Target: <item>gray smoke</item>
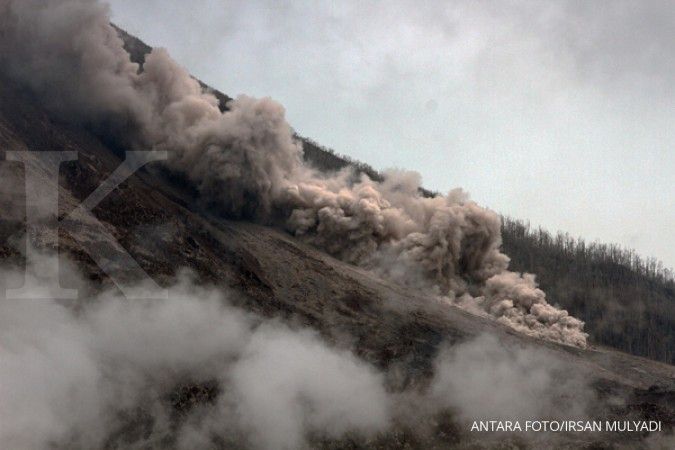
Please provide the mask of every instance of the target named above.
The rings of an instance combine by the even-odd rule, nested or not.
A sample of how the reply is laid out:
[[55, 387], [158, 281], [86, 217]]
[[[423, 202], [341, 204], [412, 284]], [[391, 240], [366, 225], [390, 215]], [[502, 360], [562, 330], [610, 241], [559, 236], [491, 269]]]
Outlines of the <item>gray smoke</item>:
[[403, 172], [389, 172], [382, 183], [344, 171], [337, 174], [323, 174], [302, 164], [302, 150], [285, 119], [283, 107], [270, 99], [257, 99], [241, 96], [229, 104], [229, 110], [221, 114], [216, 97], [206, 92], [160, 48], [146, 56], [142, 71], [130, 59], [110, 22], [107, 7], [94, 0], [0, 0], [0, 63], [5, 73], [30, 87], [58, 117], [114, 131], [119, 141], [140, 149], [168, 150], [168, 168], [185, 175], [195, 186], [204, 202], [226, 216], [283, 224], [289, 232], [347, 262], [369, 268], [397, 282], [430, 289], [462, 306], [486, 313], [526, 334], [582, 347], [587, 344], [582, 322], [548, 304], [543, 292], [537, 289], [533, 277], [508, 272], [508, 257], [501, 253], [500, 218], [493, 212], [477, 205], [459, 191], [431, 198], [421, 196], [419, 175]]
[[494, 336], [485, 334], [460, 345], [443, 349], [435, 361], [435, 375], [430, 388], [430, 400], [438, 409], [451, 408], [465, 421], [494, 419], [507, 420], [526, 420], [534, 418], [559, 419], [569, 418], [580, 419], [586, 417], [595, 396], [580, 372], [573, 369], [551, 354], [535, 348], [517, 347], [508, 347], [499, 342]]
[[[136, 448], [212, 448], [214, 443], [232, 439], [249, 447], [268, 449], [303, 449], [310, 434], [340, 439], [345, 433], [370, 435], [389, 426], [390, 399], [385, 390], [383, 376], [348, 352], [325, 345], [313, 331], [295, 329], [245, 313], [229, 304], [226, 292], [195, 286], [185, 274], [164, 300], [130, 301], [111, 291], [88, 298], [79, 311], [50, 300], [0, 299], [0, 447], [4, 449], [89, 448], [127, 448], [133, 442]], [[179, 421], [171, 395], [182, 385], [216, 384], [217, 397], [183, 411]], [[23, 274], [4, 269], [0, 274], [0, 292], [23, 285]]]
[[[465, 428], [471, 420], [582, 417], [592, 397], [587, 386], [555, 354], [531, 348], [506, 347], [488, 334], [442, 350], [433, 364], [434, 373], [425, 389], [393, 392], [385, 386], [388, 377], [346, 350], [326, 344], [314, 331], [289, 327], [280, 321], [261, 318], [230, 305], [231, 293], [195, 284], [189, 273], [180, 274], [167, 299], [128, 300], [114, 290], [83, 297], [78, 305], [66, 305], [53, 300], [4, 299], [5, 289], [23, 286], [24, 276], [35, 277], [38, 264], [19, 271], [12, 268], [0, 269], [0, 401], [0, 448], [29, 450], [79, 448], [224, 448], [297, 449], [312, 447], [313, 439], [376, 439], [402, 425], [420, 434], [440, 414], [447, 412]], [[74, 266], [64, 259], [60, 268], [67, 282], [87, 292], [87, 284]], [[176, 396], [183, 387], [210, 387], [212, 395], [176, 402]], [[156, 297], [151, 288], [147, 288], [147, 298]]]

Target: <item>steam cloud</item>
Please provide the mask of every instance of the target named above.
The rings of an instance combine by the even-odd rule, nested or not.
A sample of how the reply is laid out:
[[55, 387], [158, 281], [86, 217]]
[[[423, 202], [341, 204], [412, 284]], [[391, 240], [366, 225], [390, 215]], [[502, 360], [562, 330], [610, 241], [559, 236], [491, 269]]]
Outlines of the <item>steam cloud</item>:
[[533, 417], [572, 418], [583, 418], [588, 412], [589, 405], [595, 397], [579, 371], [574, 372], [560, 360], [547, 353], [535, 348], [510, 348], [503, 345], [493, 336], [486, 334], [460, 345], [443, 349], [436, 359], [435, 375], [429, 393], [431, 401], [440, 409], [448, 408], [454, 411], [467, 422], [484, 416], [504, 420], [526, 420]]
[[[231, 439], [258, 449], [302, 449], [309, 434], [338, 438], [347, 433], [373, 433], [389, 426], [390, 400], [380, 374], [348, 352], [329, 347], [309, 330], [294, 330], [274, 321], [266, 321], [230, 306], [225, 293], [196, 286], [184, 275], [167, 300], [129, 301], [110, 291], [89, 299], [80, 312], [51, 300], [0, 299], [0, 447], [10, 449], [79, 448], [126, 448], [137, 439], [146, 448], [211, 448], [215, 442]], [[213, 398], [185, 410], [179, 418], [170, 394], [184, 385], [215, 383]], [[0, 291], [23, 284], [23, 274], [7, 270], [0, 272]]]
[[[570, 377], [563, 362], [552, 355], [532, 348], [508, 349], [489, 336], [481, 336], [441, 352], [435, 360], [435, 374], [422, 391], [393, 392], [385, 386], [387, 377], [346, 350], [327, 345], [316, 333], [250, 314], [230, 304], [231, 294], [195, 284], [186, 272], [171, 289], [168, 300], [127, 300], [114, 290], [86, 298], [79, 309], [50, 300], [0, 299], [0, 448], [32, 450], [78, 448], [221, 448], [296, 449], [312, 447], [313, 439], [376, 438], [400, 425], [424, 427], [437, 414], [449, 410], [460, 423], [486, 418], [581, 417], [591, 396], [586, 385]], [[0, 269], [0, 294], [24, 284], [24, 270]], [[86, 283], [70, 263], [60, 265], [69, 282], [86, 288]], [[181, 403], [181, 392], [185, 386], [209, 391]], [[37, 276], [37, 266], [28, 268], [28, 277]], [[147, 298], [154, 297], [149, 287]]]
[[0, 65], [5, 73], [32, 88], [52, 112], [67, 120], [78, 120], [96, 128], [112, 129], [120, 141], [138, 149], [169, 150], [168, 168], [185, 175], [197, 188], [203, 201], [227, 216], [278, 224], [302, 239], [347, 262], [369, 268], [400, 283], [428, 288], [464, 307], [490, 315], [526, 334], [582, 347], [587, 344], [582, 322], [549, 304], [531, 275], [522, 276], [507, 270], [509, 258], [500, 252], [501, 241], [499, 216], [469, 200], [461, 191], [452, 191], [448, 195], [425, 198], [419, 193], [420, 177], [408, 172], [388, 172], [383, 183], [345, 171], [335, 174], [323, 174], [302, 163], [302, 150], [285, 119], [283, 107], [269, 98], [257, 99], [241, 96], [229, 104], [229, 110], [221, 114], [216, 97], [208, 93], [160, 48], [147, 55], [142, 70], [129, 58], [115, 29], [110, 25], [107, 6], [89, 0], [63, 0], [48, 2], [33, 0], [0, 0]]

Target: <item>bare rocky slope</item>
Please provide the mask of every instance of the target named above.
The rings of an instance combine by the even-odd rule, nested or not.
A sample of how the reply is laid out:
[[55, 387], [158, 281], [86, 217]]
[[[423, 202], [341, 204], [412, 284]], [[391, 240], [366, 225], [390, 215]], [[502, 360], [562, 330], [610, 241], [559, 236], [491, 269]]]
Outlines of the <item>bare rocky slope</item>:
[[[675, 428], [675, 367], [598, 346], [581, 349], [540, 341], [519, 334], [491, 320], [472, 315], [450, 305], [379, 278], [370, 273], [337, 260], [276, 229], [244, 222], [225, 220], [199, 208], [188, 185], [152, 163], [127, 180], [92, 211], [116, 239], [159, 284], [168, 284], [182, 266], [192, 269], [202, 281], [239, 291], [241, 306], [269, 317], [280, 317], [289, 322], [314, 328], [329, 342], [338, 344], [347, 338], [360, 358], [387, 372], [399, 375], [391, 379], [391, 390], [423, 388], [432, 370], [432, 362], [442, 343], [459, 343], [488, 332], [509, 346], [538, 349], [565, 361], [588, 380], [599, 400], [593, 405], [592, 418], [661, 420], [664, 430], [656, 441], [642, 433], [560, 434], [552, 445], [571, 448], [637, 448], [650, 445], [669, 445], [666, 436]], [[41, 110], [40, 100], [4, 78], [0, 83], [0, 157], [7, 150], [61, 150], [78, 151], [79, 160], [62, 164], [59, 215], [65, 216], [120, 164], [122, 152], [100, 134], [62, 123]], [[451, 417], [441, 416], [423, 434], [405, 425], [366, 443], [357, 439], [316, 443], [327, 448], [443, 448], [459, 446], [478, 448], [505, 445], [532, 449], [544, 444], [480, 436], [458, 427]], [[20, 236], [25, 232], [23, 173], [17, 164], [2, 163], [0, 173], [4, 188], [0, 195], [0, 257], [5, 264], [22, 264]], [[45, 234], [41, 240], [46, 248], [59, 248], [63, 255], [76, 261], [78, 266], [99, 289], [112, 284], [71, 235], [62, 230], [57, 238]], [[176, 410], [218, 394], [205, 380], [196, 380], [193, 386], [174, 393]], [[102, 255], [119, 251], [119, 247], [86, 223], [79, 223], [79, 232], [93, 241]], [[125, 447], [114, 439], [133, 440], [138, 433], [132, 424], [122, 435], [111, 438], [110, 448]], [[127, 36], [127, 44], [138, 59], [148, 48]]]
[[[510, 267], [517, 271], [537, 274], [537, 281], [552, 302], [568, 310], [571, 315], [585, 321], [591, 341], [636, 355], [669, 363], [675, 362], [675, 284], [673, 274], [652, 258], [642, 259], [632, 251], [612, 245], [585, 242], [562, 233], [554, 236], [541, 229], [530, 228], [528, 224], [505, 217], [502, 225], [503, 250], [511, 259]], [[335, 152], [310, 139], [297, 135], [303, 144], [305, 161], [323, 171], [336, 171], [349, 166], [375, 180], [382, 181], [382, 175], [368, 165]], [[140, 40], [118, 29], [133, 60], [140, 64], [152, 49]], [[218, 98], [223, 108], [231, 98], [217, 90], [209, 88]], [[433, 196], [432, 192], [422, 190], [426, 196]]]

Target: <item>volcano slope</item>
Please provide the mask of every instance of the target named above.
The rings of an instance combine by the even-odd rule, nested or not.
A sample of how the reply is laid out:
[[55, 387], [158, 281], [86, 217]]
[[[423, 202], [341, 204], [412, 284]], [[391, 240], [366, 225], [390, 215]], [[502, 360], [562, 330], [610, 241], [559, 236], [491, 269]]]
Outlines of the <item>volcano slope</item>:
[[[584, 349], [527, 337], [486, 317], [472, 315], [441, 299], [404, 286], [334, 258], [276, 228], [223, 218], [202, 207], [190, 182], [152, 162], [128, 178], [92, 210], [103, 228], [83, 219], [56, 235], [45, 228], [32, 230], [32, 244], [42, 250], [56, 250], [85, 277], [74, 286], [80, 288], [80, 299], [67, 307], [75, 311], [85, 309], [89, 298], [116, 287], [89, 254], [102, 255], [112, 261], [126, 250], [159, 285], [171, 287], [184, 268], [191, 270], [196, 284], [226, 290], [233, 305], [266, 320], [282, 321], [290, 329], [314, 329], [326, 346], [348, 351], [383, 375], [386, 390], [391, 399], [388, 423], [371, 433], [334, 432], [330, 426], [311, 426], [300, 444], [320, 448], [543, 448], [672, 448], [675, 419], [675, 367], [592, 345]], [[59, 218], [65, 218], [123, 162], [123, 150], [105, 133], [64, 122], [41, 108], [42, 99], [5, 77], [0, 82], [0, 148], [4, 151], [76, 151], [79, 159], [61, 164], [59, 184]], [[198, 373], [165, 386], [159, 386], [156, 395], [171, 413], [170, 426], [156, 431], [157, 419], [140, 404], [119, 404], [117, 425], [102, 430], [103, 438], [95, 443], [103, 448], [180, 448], [186, 424], [228, 392], [226, 385]], [[508, 406], [514, 396], [538, 391], [542, 364], [558, 365], [564, 369], [545, 374], [544, 390], [575, 380], [571, 388], [532, 400], [550, 403], [545, 410], [522, 408], [513, 411], [516, 419], [558, 417], [557, 410], [575, 411], [571, 419], [624, 420], [660, 420], [661, 432], [480, 433], [470, 431], [471, 421], [510, 417]], [[26, 244], [25, 175], [21, 164], [6, 162], [0, 165], [1, 183], [0, 254], [5, 266], [23, 266]], [[210, 429], [200, 448], [276, 447], [240, 434]], [[78, 439], [67, 433], [34, 448], [77, 448]], [[497, 347], [513, 357], [515, 376], [500, 376], [505, 363]], [[20, 432], [0, 425], [0, 436], [8, 443], [22, 442]], [[146, 46], [126, 35], [127, 48], [134, 42], [133, 51], [144, 53]], [[74, 287], [72, 278], [63, 277], [62, 285]], [[494, 408], [505, 404], [506, 415]], [[309, 408], [308, 417], [321, 413]], [[451, 381], [442, 381], [444, 369]], [[535, 410], [537, 416], [522, 417]], [[452, 380], [471, 379], [467, 384]], [[26, 153], [38, 167], [41, 163]], [[14, 392], [20, 402], [23, 394]]]

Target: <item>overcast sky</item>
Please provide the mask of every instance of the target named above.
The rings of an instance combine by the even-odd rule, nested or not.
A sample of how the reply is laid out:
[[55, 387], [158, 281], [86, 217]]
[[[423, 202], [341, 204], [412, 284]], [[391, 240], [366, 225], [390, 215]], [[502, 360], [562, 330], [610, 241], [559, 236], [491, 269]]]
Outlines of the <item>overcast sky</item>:
[[440, 191], [462, 186], [478, 203], [553, 231], [562, 230], [591, 241], [617, 242], [675, 267], [675, 186], [675, 4], [671, 1], [428, 1], [332, 1], [111, 0], [113, 21], [153, 46], [163, 46], [198, 78], [230, 95], [270, 96], [286, 106], [289, 122], [301, 134], [380, 169], [396, 167], [420, 171], [426, 187]]

